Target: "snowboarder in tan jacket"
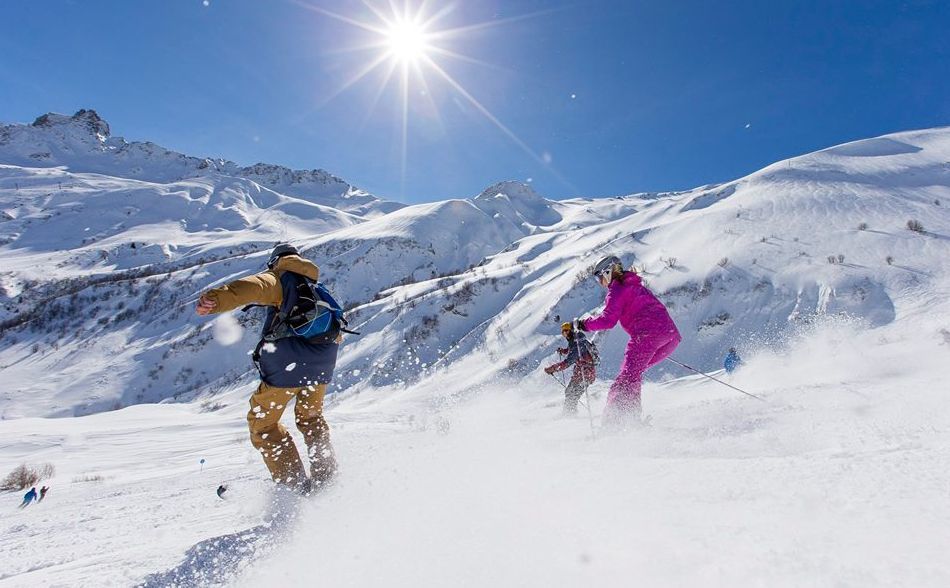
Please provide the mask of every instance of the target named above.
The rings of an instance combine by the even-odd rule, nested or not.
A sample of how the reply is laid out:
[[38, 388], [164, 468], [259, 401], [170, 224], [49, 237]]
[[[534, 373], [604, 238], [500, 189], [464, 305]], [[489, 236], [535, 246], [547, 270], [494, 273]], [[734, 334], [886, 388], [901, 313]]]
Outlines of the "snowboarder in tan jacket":
[[[266, 343], [262, 340], [255, 354], [255, 361], [261, 376], [261, 382], [251, 398], [247, 419], [252, 444], [260, 453], [274, 481], [306, 493], [318, 486], [328, 483], [336, 472], [337, 466], [330, 440], [329, 427], [323, 415], [323, 403], [327, 387], [333, 375], [341, 336], [337, 330], [319, 339], [289, 337]], [[266, 334], [273, 324], [284, 297], [286, 281], [282, 279], [288, 271], [316, 282], [319, 275], [318, 266], [300, 256], [298, 250], [291, 245], [281, 244], [274, 249], [267, 263], [266, 271], [236, 280], [202, 294], [195, 310], [201, 316], [227, 312], [249, 305], [267, 306], [264, 328]], [[310, 472], [309, 478], [291, 435], [279, 421], [290, 401], [295, 399], [295, 423], [305, 439]]]

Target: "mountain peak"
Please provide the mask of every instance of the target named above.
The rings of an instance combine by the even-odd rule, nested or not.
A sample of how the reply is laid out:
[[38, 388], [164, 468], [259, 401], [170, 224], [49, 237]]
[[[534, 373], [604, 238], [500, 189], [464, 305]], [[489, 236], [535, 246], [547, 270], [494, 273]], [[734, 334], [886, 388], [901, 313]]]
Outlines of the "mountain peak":
[[543, 198], [528, 184], [523, 182], [512, 180], [506, 180], [494, 184], [482, 191], [479, 195], [474, 198], [475, 201], [481, 201], [503, 197], [510, 199], [529, 200], [542, 200]]
[[96, 111], [91, 109], [81, 109], [71, 116], [50, 112], [36, 118], [32, 125], [34, 127], [38, 127], [51, 128], [65, 125], [76, 126], [85, 130], [91, 134], [99, 136], [103, 140], [109, 137], [111, 133], [110, 127], [106, 121], [102, 119]]
[[486, 189], [473, 199], [475, 206], [487, 213], [497, 218], [507, 218], [520, 225], [525, 224], [536, 226], [547, 226], [555, 224], [562, 219], [561, 215], [552, 209], [551, 203], [533, 189], [528, 183], [510, 180], [496, 183]]

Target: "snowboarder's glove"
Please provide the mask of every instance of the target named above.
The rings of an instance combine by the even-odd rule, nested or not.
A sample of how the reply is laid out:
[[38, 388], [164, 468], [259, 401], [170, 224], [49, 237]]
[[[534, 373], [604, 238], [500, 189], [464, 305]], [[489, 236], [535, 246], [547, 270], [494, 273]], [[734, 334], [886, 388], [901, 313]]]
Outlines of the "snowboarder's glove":
[[201, 316], [206, 316], [213, 313], [217, 305], [216, 301], [209, 297], [203, 294], [200, 298], [196, 306], [196, 313]]
[[544, 369], [544, 370], [547, 374], [552, 375], [557, 371], [557, 365], [553, 365], [545, 368]]
[[565, 348], [558, 348], [557, 351], [558, 354], [563, 355], [567, 355], [569, 352], [569, 350]]
[[580, 319], [575, 319], [574, 323], [580, 331], [587, 331], [586, 325], [584, 320]]

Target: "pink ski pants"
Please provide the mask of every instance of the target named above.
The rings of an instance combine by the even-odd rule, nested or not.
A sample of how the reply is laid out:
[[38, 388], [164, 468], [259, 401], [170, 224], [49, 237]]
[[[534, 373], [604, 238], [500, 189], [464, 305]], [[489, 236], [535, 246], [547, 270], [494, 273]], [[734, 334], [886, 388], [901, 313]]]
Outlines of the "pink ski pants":
[[610, 389], [604, 414], [604, 421], [608, 422], [627, 414], [639, 416], [641, 409], [641, 388], [643, 374], [648, 368], [661, 362], [672, 353], [681, 341], [681, 337], [677, 331], [644, 334], [631, 338], [627, 345], [621, 369]]

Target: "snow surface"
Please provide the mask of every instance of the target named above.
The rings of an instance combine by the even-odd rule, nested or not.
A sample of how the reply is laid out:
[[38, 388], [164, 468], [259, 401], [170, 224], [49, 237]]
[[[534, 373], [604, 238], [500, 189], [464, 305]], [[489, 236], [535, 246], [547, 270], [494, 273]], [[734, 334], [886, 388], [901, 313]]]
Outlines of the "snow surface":
[[[18, 511], [21, 493], [6, 494], [0, 586], [228, 585], [481, 586], [765, 585], [770, 586], [946, 586], [950, 571], [941, 556], [948, 550], [950, 418], [943, 409], [950, 341], [950, 128], [915, 131], [850, 143], [781, 162], [734, 182], [682, 192], [554, 202], [513, 181], [494, 185], [473, 198], [402, 207], [360, 197], [356, 206], [317, 197], [323, 175], [191, 158], [147, 144], [117, 141], [97, 114], [85, 110], [73, 116], [49, 115], [33, 124], [0, 127], [0, 374], [0, 475], [22, 462], [56, 464], [47, 500]], [[336, 485], [304, 501], [274, 491], [247, 437], [244, 413], [256, 379], [245, 353], [257, 342], [255, 315], [199, 320], [191, 312], [200, 290], [261, 268], [272, 243], [287, 237], [313, 258], [363, 335], [345, 341], [327, 410], [342, 471]], [[537, 367], [551, 361], [561, 321], [594, 310], [604, 296], [584, 270], [610, 252], [635, 265], [670, 308], [685, 340], [674, 356], [765, 398], [762, 403], [667, 363], [650, 372], [643, 394], [653, 427], [617, 437], [593, 432], [584, 407], [577, 418], [558, 419], [563, 391]], [[597, 339], [604, 361], [590, 399], [595, 427], [626, 338], [614, 331]], [[727, 347], [738, 346], [746, 365], [730, 377], [717, 370]], [[221, 482], [230, 486], [222, 501], [213, 492]]]
[[[259, 460], [245, 439], [242, 390], [228, 395], [226, 410], [202, 414], [196, 405], [145, 405], [75, 419], [15, 419], [0, 426], [4, 463], [54, 461], [59, 471], [46, 502], [17, 511], [19, 495], [9, 496], [0, 548], [5, 557], [2, 585], [131, 585], [151, 575], [155, 585], [194, 585], [194, 579], [209, 578], [232, 585], [309, 585], [317, 578], [326, 585], [377, 586], [592, 585], [945, 586], [950, 579], [946, 562], [949, 474], [943, 465], [950, 456], [950, 419], [944, 409], [947, 344], [895, 325], [866, 333], [847, 323], [825, 326], [791, 343], [786, 353], [758, 355], [729, 382], [764, 395], [764, 404], [693, 376], [645, 387], [646, 410], [654, 416], [653, 428], [623, 436], [591, 438], [586, 416], [559, 421], [559, 394], [538, 375], [519, 385], [501, 383], [472, 396], [454, 396], [460, 371], [405, 391], [381, 390], [331, 407], [328, 413], [343, 471], [337, 484], [325, 494], [296, 503], [267, 489]], [[213, 557], [229, 558], [235, 545], [253, 547], [236, 565], [218, 566]], [[599, 381], [592, 404], [597, 417], [607, 385]], [[265, 527], [275, 509], [300, 511]], [[219, 482], [231, 486], [223, 501], [213, 494]], [[70, 482], [82, 475], [103, 475], [102, 482]], [[249, 540], [240, 534], [253, 527], [258, 534]]]

